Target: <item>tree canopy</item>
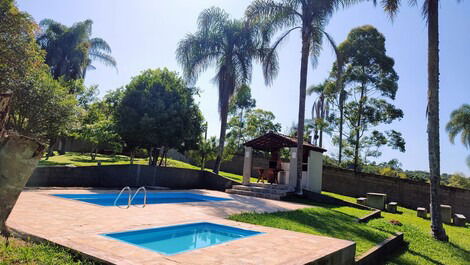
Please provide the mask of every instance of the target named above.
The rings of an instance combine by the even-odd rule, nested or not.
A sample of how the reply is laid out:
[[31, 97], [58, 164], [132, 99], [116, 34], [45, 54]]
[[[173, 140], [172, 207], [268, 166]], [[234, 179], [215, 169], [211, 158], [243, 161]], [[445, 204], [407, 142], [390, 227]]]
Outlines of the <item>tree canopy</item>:
[[117, 108], [116, 114], [117, 130], [122, 139], [128, 146], [133, 147], [155, 148], [157, 147], [174, 148], [181, 151], [189, 150], [197, 144], [202, 131], [202, 124], [203, 118], [198, 106], [195, 103], [193, 97], [198, 91], [194, 88], [187, 87], [183, 79], [178, 76], [176, 72], [172, 72], [165, 68], [164, 69], [148, 70], [133, 78], [131, 82], [126, 86], [122, 99]]

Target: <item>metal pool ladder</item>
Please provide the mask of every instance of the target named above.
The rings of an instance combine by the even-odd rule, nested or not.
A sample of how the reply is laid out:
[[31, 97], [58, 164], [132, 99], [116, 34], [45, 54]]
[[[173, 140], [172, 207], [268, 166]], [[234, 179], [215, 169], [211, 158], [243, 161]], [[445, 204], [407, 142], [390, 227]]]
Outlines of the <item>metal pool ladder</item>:
[[[143, 186], [137, 189], [133, 196], [131, 195], [132, 191], [130, 187], [129, 186], [125, 186], [120, 192], [116, 198], [114, 202], [114, 206], [125, 209], [129, 208], [132, 204], [132, 202], [139, 192], [142, 191], [144, 192], [144, 203], [140, 206], [135, 205], [133, 206], [143, 208], [146, 206], [147, 200], [147, 192], [145, 187]], [[123, 207], [117, 204], [118, 201], [125, 191], [129, 192], [128, 193], [128, 201], [127, 205]]]

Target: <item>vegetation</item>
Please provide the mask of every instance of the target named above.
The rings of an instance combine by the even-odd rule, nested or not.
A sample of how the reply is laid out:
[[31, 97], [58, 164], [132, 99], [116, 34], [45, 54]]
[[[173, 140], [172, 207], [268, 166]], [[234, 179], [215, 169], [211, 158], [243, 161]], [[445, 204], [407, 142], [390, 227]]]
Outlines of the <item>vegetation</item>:
[[265, 57], [265, 49], [261, 46], [262, 42], [259, 39], [255, 26], [241, 20], [233, 19], [229, 19], [229, 15], [220, 8], [213, 7], [202, 11], [198, 19], [198, 31], [193, 34], [188, 34], [179, 44], [176, 52], [178, 61], [182, 67], [186, 79], [190, 82], [195, 82], [200, 74], [209, 66], [216, 65], [216, 74], [215, 79], [218, 83], [219, 97], [219, 110], [221, 122], [221, 126], [219, 140], [218, 153], [214, 167], [214, 172], [218, 173], [224, 153], [224, 150], [230, 99], [238, 90], [251, 81], [252, 71], [252, 63], [255, 58], [261, 61], [265, 66], [263, 71], [266, 82], [270, 83], [272, 77], [276, 74], [277, 58], [269, 57]]
[[[368, 211], [345, 207], [310, 203], [304, 200], [294, 200], [298, 202], [311, 204], [315, 207], [295, 211], [264, 214], [247, 213], [231, 216], [230, 219], [249, 223], [314, 234], [346, 239], [355, 241], [357, 245], [356, 256], [360, 255], [379, 242], [396, 232], [404, 232], [404, 238], [408, 245], [406, 249], [387, 260], [386, 264], [466, 264], [470, 258], [470, 226], [460, 227], [445, 225], [446, 230], [451, 238], [449, 242], [435, 241], [428, 231], [430, 221], [416, 217], [416, 211], [400, 207], [397, 214], [382, 212], [382, 218], [372, 220], [365, 224], [358, 224], [355, 218], [364, 216]], [[355, 198], [329, 193], [323, 194], [341, 199], [346, 201], [355, 202]], [[395, 225], [390, 222], [393, 220], [398, 221], [402, 225]]]
[[[439, 187], [440, 183], [440, 145], [439, 122], [439, 30], [439, 0], [428, 0], [423, 2], [422, 11], [422, 15], [426, 18], [428, 33], [428, 79], [427, 106], [426, 110], [427, 118], [428, 148], [428, 152], [430, 172], [430, 182], [431, 190], [430, 194], [431, 212], [431, 229], [433, 234], [436, 239], [444, 241], [449, 240], [442, 225], [442, 221], [440, 211]], [[398, 13], [400, 6], [400, 0], [383, 0], [381, 1], [385, 11], [393, 18]], [[408, 3], [413, 6], [417, 4], [417, 0], [413, 0]], [[375, 5], [378, 0], [373, 0]]]
[[[98, 162], [102, 165], [119, 165], [130, 164], [131, 157], [123, 155], [109, 155], [97, 154], [94, 161], [89, 156], [85, 154], [72, 152], [69, 152], [64, 155], [55, 155], [46, 160], [46, 157], [39, 161], [39, 166], [64, 166], [68, 165], [73, 166], [96, 166]], [[192, 165], [181, 161], [168, 158], [163, 166], [198, 170], [202, 167]], [[227, 172], [219, 171], [219, 175], [226, 177], [235, 181], [242, 182], [242, 177], [243, 176]], [[134, 158], [134, 164], [148, 165], [149, 161], [149, 158]], [[258, 180], [254, 178], [251, 178], [252, 183]], [[204, 169], [208, 171], [213, 171], [208, 169]]]
[[[314, 65], [319, 55], [321, 48], [323, 36], [325, 35], [330, 43], [335, 46], [330, 36], [324, 30], [325, 27], [332, 15], [340, 6], [346, 6], [355, 1], [337, 0], [306, 1], [296, 0], [282, 0], [278, 1], [268, 0], [255, 0], [247, 9], [246, 14], [249, 20], [253, 22], [262, 24], [262, 30], [264, 38], [268, 41], [273, 37], [276, 32], [282, 29], [287, 29], [274, 43], [266, 58], [277, 58], [276, 50], [280, 43], [292, 32], [297, 29], [301, 30], [301, 39], [302, 43], [301, 54], [301, 63], [299, 93], [299, 105], [297, 133], [297, 141], [300, 143], [304, 141], [305, 107], [307, 82], [308, 62], [310, 56]], [[302, 163], [303, 159], [303, 145], [299, 144], [297, 147], [297, 175], [296, 192], [301, 194]]]
[[45, 19], [40, 22], [41, 31], [37, 38], [37, 42], [46, 52], [45, 62], [50, 66], [51, 73], [56, 80], [62, 77], [66, 80], [76, 80], [85, 78], [87, 69], [95, 69], [91, 62], [98, 60], [107, 65], [116, 67], [116, 60], [110, 55], [111, 49], [107, 42], [100, 38], [91, 38], [93, 21], [89, 20], [76, 23], [70, 27], [64, 25], [51, 19]]
[[[451, 117], [449, 122], [447, 123], [446, 128], [447, 132], [448, 132], [451, 143], [454, 143], [455, 138], [459, 133], [461, 136], [461, 142], [465, 147], [470, 148], [470, 104], [464, 104], [459, 108], [451, 113]], [[470, 169], [470, 155], [467, 158], [467, 163]]]
[[131, 149], [131, 153], [135, 147], [147, 148], [150, 159], [150, 165], [156, 165], [159, 154], [164, 158], [168, 149], [176, 149], [183, 152], [192, 149], [199, 141], [199, 137], [202, 133], [202, 122], [203, 118], [198, 106], [194, 102], [193, 96], [197, 93], [196, 89], [187, 87], [184, 82], [177, 74], [166, 69], [148, 70], [133, 79], [126, 87], [123, 97], [116, 110], [116, 124], [118, 133]]
[[38, 244], [13, 238], [9, 238], [9, 246], [5, 245], [5, 239], [0, 236], [0, 264], [4, 265], [11, 264], [53, 264], [76, 265], [91, 265], [96, 263], [73, 254], [65, 249], [57, 246], [45, 243]]

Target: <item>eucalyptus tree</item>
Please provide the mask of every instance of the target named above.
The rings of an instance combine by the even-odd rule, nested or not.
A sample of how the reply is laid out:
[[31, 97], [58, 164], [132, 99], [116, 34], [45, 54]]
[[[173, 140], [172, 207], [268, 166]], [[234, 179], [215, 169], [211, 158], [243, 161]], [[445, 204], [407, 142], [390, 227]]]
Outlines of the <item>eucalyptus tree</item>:
[[[303, 142], [304, 136], [305, 106], [307, 82], [308, 62], [310, 56], [314, 65], [315, 65], [321, 49], [323, 37], [326, 36], [331, 43], [332, 39], [324, 30], [324, 29], [332, 15], [338, 8], [346, 6], [359, 1], [359, 0], [256, 0], [247, 8], [246, 15], [250, 21], [260, 22], [263, 26], [263, 36], [266, 41], [272, 38], [279, 30], [286, 29], [273, 44], [271, 51], [267, 53], [266, 58], [277, 57], [276, 51], [282, 41], [292, 32], [300, 29], [302, 42], [299, 93], [298, 131], [297, 138], [298, 143]], [[303, 144], [298, 144], [297, 148], [297, 171], [296, 192], [301, 193], [302, 162], [303, 158]]]
[[37, 37], [37, 42], [46, 52], [46, 62], [50, 67], [51, 74], [57, 79], [62, 76], [67, 80], [85, 78], [87, 69], [96, 69], [92, 64], [93, 61], [99, 61], [108, 66], [116, 67], [116, 61], [111, 55], [111, 49], [107, 42], [101, 38], [91, 38], [93, 20], [87, 20], [76, 23], [70, 27], [64, 25], [51, 19], [45, 19], [40, 22], [41, 31]]
[[[424, 0], [422, 7], [422, 14], [426, 21], [428, 32], [428, 81], [427, 106], [426, 112], [427, 116], [428, 150], [430, 173], [430, 190], [431, 212], [431, 228], [434, 238], [443, 241], [447, 241], [448, 237], [443, 227], [440, 211], [440, 161], [439, 108], [439, 0]], [[380, 2], [385, 10], [391, 18], [395, 17], [399, 10], [401, 0], [373, 0], [374, 5]], [[408, 0], [409, 4], [413, 6], [418, 4], [418, 0]]]
[[219, 100], [218, 104], [221, 122], [218, 153], [214, 167], [214, 172], [218, 173], [222, 159], [225, 141], [225, 135], [227, 127], [227, 118], [230, 99], [242, 86], [247, 84], [251, 81], [253, 60], [255, 59], [264, 64], [264, 75], [266, 83], [270, 83], [277, 72], [277, 58], [273, 57], [266, 59], [264, 55], [266, 50], [262, 47], [262, 41], [256, 25], [237, 19], [231, 19], [225, 11], [216, 7], [212, 7], [201, 12], [198, 18], [198, 29], [196, 33], [188, 34], [178, 45], [176, 53], [177, 59], [183, 69], [184, 74], [188, 82], [192, 83], [196, 81], [199, 75], [210, 66], [215, 66], [216, 74], [214, 79], [218, 85]]

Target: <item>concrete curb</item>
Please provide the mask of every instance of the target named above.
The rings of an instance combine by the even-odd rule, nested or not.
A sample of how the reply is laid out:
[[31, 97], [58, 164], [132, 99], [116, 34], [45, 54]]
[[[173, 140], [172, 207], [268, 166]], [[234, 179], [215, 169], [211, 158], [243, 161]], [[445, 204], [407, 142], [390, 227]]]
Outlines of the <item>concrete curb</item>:
[[380, 264], [384, 261], [386, 257], [394, 253], [400, 249], [404, 246], [403, 233], [397, 233], [393, 236], [388, 238], [368, 251], [364, 253], [356, 259], [355, 265], [373, 265]]

